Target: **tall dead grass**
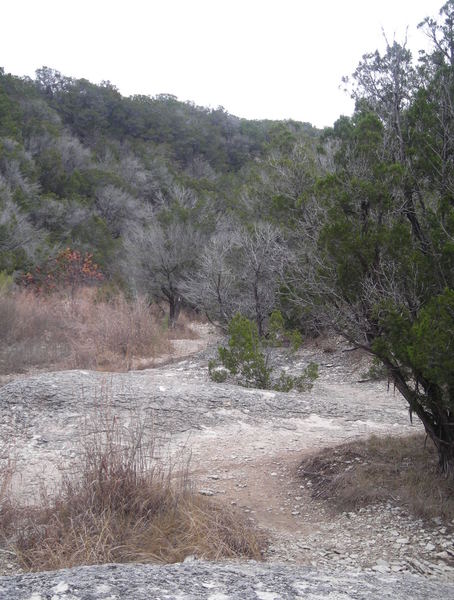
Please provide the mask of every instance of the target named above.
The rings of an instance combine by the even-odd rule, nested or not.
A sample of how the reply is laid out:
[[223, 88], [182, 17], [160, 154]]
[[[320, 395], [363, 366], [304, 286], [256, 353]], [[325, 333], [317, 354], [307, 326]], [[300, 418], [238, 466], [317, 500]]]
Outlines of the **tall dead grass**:
[[121, 295], [109, 302], [95, 302], [91, 290], [86, 290], [74, 301], [69, 302], [65, 305], [66, 313], [65, 321], [72, 321], [71, 358], [71, 367], [98, 368], [114, 368], [130, 369], [132, 357], [139, 356], [154, 357], [169, 350], [169, 342], [165, 328], [153, 317], [149, 306], [143, 297], [130, 302]]
[[[105, 370], [126, 370], [130, 368], [134, 357], [153, 358], [170, 351], [170, 338], [175, 336], [175, 331], [170, 332], [156, 315], [156, 311], [141, 297], [130, 302], [120, 295], [109, 301], [98, 301], [95, 288], [80, 289], [75, 295], [63, 293], [40, 297], [22, 289], [7, 293], [0, 293], [0, 373], [22, 372], [31, 368], [89, 368]], [[183, 316], [177, 333], [181, 337], [194, 337]]]
[[314, 498], [324, 500], [337, 511], [351, 511], [363, 506], [390, 502], [404, 507], [413, 515], [427, 519], [439, 518], [449, 523], [454, 517], [454, 480], [443, 477], [438, 471], [438, 458], [433, 444], [421, 434], [404, 437], [392, 436], [372, 436], [368, 439], [343, 444], [333, 448], [326, 448], [303, 460], [299, 468], [299, 475], [312, 483], [311, 492]]
[[67, 357], [70, 350], [64, 330], [64, 323], [58, 305], [53, 298], [40, 300], [28, 292], [17, 292], [15, 293], [0, 293], [0, 372], [5, 373], [21, 371], [30, 366], [40, 366], [44, 364], [51, 364]]
[[4, 543], [22, 569], [33, 571], [51, 570], [82, 565], [100, 564], [112, 562], [138, 562], [169, 563], [182, 561], [189, 555], [207, 559], [244, 556], [255, 559], [261, 559], [263, 539], [244, 520], [230, 509], [201, 496], [194, 491], [189, 482], [187, 463], [173, 464], [158, 458], [154, 439], [148, 435], [145, 421], [138, 415], [126, 426], [116, 416], [105, 413], [101, 423], [85, 434], [79, 462], [73, 472], [65, 477], [58, 492], [50, 498], [46, 497], [37, 506], [16, 508], [14, 520], [9, 519], [3, 528]]
[[7, 523], [11, 508], [11, 484], [13, 475], [15, 471], [15, 463], [11, 448], [11, 442], [0, 437], [0, 523]]

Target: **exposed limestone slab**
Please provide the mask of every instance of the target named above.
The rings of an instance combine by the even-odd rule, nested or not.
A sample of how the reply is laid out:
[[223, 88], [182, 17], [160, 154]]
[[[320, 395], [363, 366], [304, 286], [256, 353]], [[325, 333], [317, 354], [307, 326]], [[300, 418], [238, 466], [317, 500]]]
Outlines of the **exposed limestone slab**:
[[454, 598], [454, 584], [446, 584], [409, 575], [383, 575], [364, 573], [323, 573], [304, 567], [290, 567], [252, 563], [240, 564], [223, 564], [199, 562], [163, 566], [131, 564], [82, 567], [73, 569], [0, 578], [0, 599], [5, 600], [197, 600], [325, 600], [419, 600], [433, 598]]

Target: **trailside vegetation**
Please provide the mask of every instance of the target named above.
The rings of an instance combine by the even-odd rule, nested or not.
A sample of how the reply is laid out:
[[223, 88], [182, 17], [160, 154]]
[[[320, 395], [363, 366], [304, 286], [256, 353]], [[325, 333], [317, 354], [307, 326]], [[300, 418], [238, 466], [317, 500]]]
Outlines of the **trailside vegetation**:
[[221, 345], [218, 349], [218, 359], [214, 359], [209, 362], [209, 372], [212, 380], [218, 382], [225, 382], [229, 375], [233, 376], [233, 380], [243, 386], [287, 392], [293, 389], [303, 392], [311, 389], [314, 381], [318, 376], [318, 366], [314, 363], [309, 363], [299, 375], [292, 375], [283, 370], [276, 374], [276, 367], [273, 360], [273, 347], [286, 345], [290, 352], [295, 352], [301, 345], [302, 339], [298, 331], [289, 331], [285, 329], [284, 321], [282, 315], [279, 311], [274, 311], [270, 318], [269, 334], [268, 338], [259, 335], [257, 324], [240, 314], [236, 314], [230, 322], [228, 329], [229, 336], [227, 347]]

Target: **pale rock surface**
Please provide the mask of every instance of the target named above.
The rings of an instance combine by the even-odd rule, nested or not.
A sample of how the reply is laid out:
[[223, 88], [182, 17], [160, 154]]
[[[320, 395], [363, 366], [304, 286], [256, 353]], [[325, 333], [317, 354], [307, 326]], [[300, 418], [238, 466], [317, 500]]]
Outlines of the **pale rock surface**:
[[410, 433], [419, 428], [410, 426], [406, 404], [385, 382], [359, 382], [364, 367], [340, 347], [328, 356], [317, 348], [299, 353], [291, 363], [291, 372], [296, 374], [312, 359], [320, 364], [320, 377], [311, 392], [300, 394], [246, 389], [227, 384], [215, 384], [207, 378], [209, 351], [182, 362], [149, 370], [112, 374], [78, 371], [39, 374], [14, 380], [0, 387], [0, 434], [16, 442], [15, 457], [21, 474], [16, 491], [31, 499], [45, 475], [46, 483], [57, 479], [62, 468], [70, 468], [77, 459], [77, 440], [86, 421], [94, 418], [102, 407], [124, 423], [137, 413], [150, 417], [155, 434], [170, 436], [172, 450], [190, 448], [198, 492], [217, 496], [241, 510], [271, 536], [266, 557], [273, 564], [206, 564], [188, 556], [184, 564], [169, 566], [92, 566], [54, 573], [9, 576], [16, 568], [8, 554], [0, 571], [9, 575], [0, 579], [0, 600], [122, 600], [207, 598], [211, 600], [240, 599], [274, 600], [296, 598], [341, 600], [387, 598], [454, 598], [454, 525], [447, 528], [437, 521], [429, 528], [392, 505], [368, 507], [355, 513], [343, 513], [334, 518], [310, 500], [310, 483], [295, 479], [295, 468], [304, 453], [374, 433]]
[[255, 563], [231, 564], [195, 562], [163, 566], [141, 565], [107, 565], [77, 568], [69, 570], [0, 578], [0, 600], [327, 600], [422, 600], [454, 597], [454, 584], [446, 584], [409, 575], [373, 574], [353, 572], [321, 572], [305, 567], [290, 567], [276, 564], [264, 565]]

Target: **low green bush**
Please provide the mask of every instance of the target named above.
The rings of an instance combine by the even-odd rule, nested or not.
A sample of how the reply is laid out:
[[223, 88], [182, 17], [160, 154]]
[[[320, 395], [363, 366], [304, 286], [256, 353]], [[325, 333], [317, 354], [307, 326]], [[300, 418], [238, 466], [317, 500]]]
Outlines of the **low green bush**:
[[285, 330], [284, 320], [281, 314], [276, 311], [270, 317], [268, 338], [260, 338], [256, 323], [240, 314], [235, 315], [229, 324], [228, 330], [229, 336], [228, 347], [218, 347], [218, 358], [209, 361], [209, 373], [212, 380], [219, 383], [225, 382], [230, 374], [239, 385], [264, 389], [273, 389], [277, 391], [289, 391], [293, 389], [304, 391], [311, 389], [313, 382], [318, 376], [318, 366], [314, 363], [310, 363], [298, 376], [292, 376], [281, 370], [279, 375], [275, 375], [271, 360], [270, 347], [286, 345], [293, 351], [299, 348], [302, 342], [300, 333]]

